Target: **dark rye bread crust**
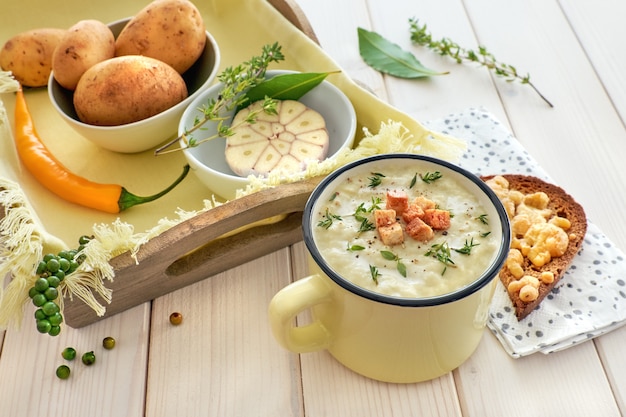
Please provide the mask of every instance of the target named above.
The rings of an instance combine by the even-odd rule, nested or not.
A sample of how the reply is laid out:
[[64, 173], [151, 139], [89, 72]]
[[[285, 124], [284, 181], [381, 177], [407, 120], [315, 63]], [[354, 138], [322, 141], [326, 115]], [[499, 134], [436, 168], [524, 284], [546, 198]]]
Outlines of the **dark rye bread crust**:
[[[514, 306], [517, 319], [522, 320], [536, 308], [560, 280], [581, 248], [587, 228], [587, 219], [583, 208], [569, 194], [559, 187], [532, 176], [507, 174], [502, 176], [509, 182], [509, 189], [518, 191], [527, 194], [542, 191], [547, 194], [550, 200], [548, 207], [557, 215], [570, 221], [571, 227], [566, 231], [570, 239], [566, 252], [561, 256], [553, 259], [541, 268], [534, 267], [528, 258], [524, 257], [524, 262], [522, 266], [526, 275], [531, 275], [537, 277], [544, 271], [551, 271], [554, 275], [554, 281], [550, 284], [540, 283], [539, 294], [536, 300], [527, 303], [519, 299], [518, 294], [509, 294]], [[506, 289], [510, 282], [516, 280], [505, 265], [499, 273], [500, 278]], [[480, 177], [485, 181], [495, 177], [492, 175]]]

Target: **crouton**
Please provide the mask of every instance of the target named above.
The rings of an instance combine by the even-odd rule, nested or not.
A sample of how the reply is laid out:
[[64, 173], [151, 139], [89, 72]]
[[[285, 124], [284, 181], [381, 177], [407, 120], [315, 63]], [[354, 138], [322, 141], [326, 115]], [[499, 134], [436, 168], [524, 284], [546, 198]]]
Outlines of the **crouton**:
[[393, 190], [387, 192], [386, 199], [386, 208], [395, 210], [397, 216], [401, 216], [409, 207], [408, 196], [406, 192], [401, 190], [397, 191]]
[[424, 213], [422, 220], [427, 224], [433, 229], [438, 230], [445, 230], [449, 228], [451, 219], [450, 212], [446, 210], [436, 209], [427, 209]]
[[424, 211], [430, 209], [435, 209], [437, 204], [433, 201], [425, 197], [420, 195], [420, 196], [416, 197], [412, 203], [417, 205], [421, 207]]
[[378, 209], [374, 211], [375, 223], [377, 229], [378, 228], [390, 225], [397, 222], [396, 218], [396, 214], [395, 210], [389, 209]]
[[418, 218], [422, 218], [424, 215], [424, 211], [421, 206], [420, 206], [416, 204], [411, 204], [404, 212], [402, 215], [402, 218], [407, 224], [411, 222], [413, 219]]
[[377, 230], [382, 242], [386, 245], [391, 246], [402, 244], [404, 241], [404, 234], [401, 226], [399, 222], [396, 222], [389, 225], [385, 226], [378, 227]]
[[406, 225], [406, 233], [412, 238], [419, 241], [425, 242], [433, 238], [434, 234], [433, 229], [420, 218], [416, 218]]

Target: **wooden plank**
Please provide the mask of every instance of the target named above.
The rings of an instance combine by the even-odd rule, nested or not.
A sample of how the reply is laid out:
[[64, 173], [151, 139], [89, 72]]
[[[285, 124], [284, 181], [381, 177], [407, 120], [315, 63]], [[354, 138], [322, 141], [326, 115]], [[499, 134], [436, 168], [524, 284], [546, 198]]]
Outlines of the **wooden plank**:
[[[107, 417], [114, 416], [139, 417], [144, 415], [149, 326], [149, 305], [142, 305], [110, 319], [79, 330], [64, 327], [60, 335], [56, 337], [42, 335], [36, 331], [30, 308], [20, 331], [8, 330], [5, 335], [0, 364], [0, 414], [4, 416], [36, 417], [44, 415], [52, 417], [71, 417], [78, 416]], [[56, 368], [64, 363], [71, 367], [70, 379], [60, 380], [55, 375]], [[96, 354], [96, 363], [89, 367], [82, 364], [80, 355], [91, 350]], [[63, 349], [70, 346], [77, 350], [77, 358], [71, 362], [66, 361], [60, 356]], [[107, 351], [102, 346], [102, 339], [108, 336], [114, 337], [117, 342], [113, 350]]]
[[591, 2], [583, 0], [558, 1], [576, 35], [613, 104], [621, 117], [622, 121], [626, 121], [626, 82], [623, 70], [626, 66], [626, 50], [622, 47], [623, 41], [626, 37], [626, 25], [624, 25], [624, 16], [626, 16], [626, 5], [620, 0], [608, 0], [596, 2]]
[[518, 359], [504, 358], [502, 348], [494, 337], [488, 333], [476, 353], [454, 373], [461, 402], [464, 416], [496, 417], [505, 416], [515, 417], [538, 416], [619, 416], [619, 413], [592, 342], [549, 355], [537, 354]]
[[624, 354], [624, 344], [626, 340], [626, 328], [622, 328], [599, 338], [595, 342], [600, 357], [608, 379], [610, 382], [612, 391], [619, 408], [624, 416], [626, 409], [626, 371], [626, 357]]
[[[153, 304], [148, 390], [146, 402], [146, 417], [195, 416], [302, 416], [300, 371], [298, 360], [280, 348], [271, 335], [267, 313], [269, 302], [274, 293], [290, 282], [288, 249], [286, 248], [157, 299]], [[178, 327], [169, 324], [169, 315], [176, 311], [183, 314], [183, 322]]]
[[[325, 416], [329, 415], [361, 417], [370, 416], [384, 417], [389, 416], [462, 416], [456, 398], [455, 382], [451, 372], [434, 380], [416, 384], [389, 384], [363, 377], [346, 368], [338, 362], [326, 351], [300, 354], [300, 361], [302, 365], [302, 379], [305, 402], [304, 406], [308, 416]], [[304, 243], [301, 242], [292, 246], [292, 256], [293, 274], [296, 280], [308, 276], [308, 257]], [[305, 324], [311, 319], [306, 313], [297, 319], [300, 325]]]

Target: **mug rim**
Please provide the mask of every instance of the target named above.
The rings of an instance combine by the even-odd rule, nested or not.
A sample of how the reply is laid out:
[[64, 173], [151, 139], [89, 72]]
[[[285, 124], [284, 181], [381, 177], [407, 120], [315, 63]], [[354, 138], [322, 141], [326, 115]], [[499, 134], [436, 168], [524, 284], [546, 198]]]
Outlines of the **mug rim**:
[[[354, 294], [373, 301], [393, 305], [407, 307], [427, 307], [445, 304], [465, 298], [483, 288], [497, 276], [507, 258], [511, 241], [511, 236], [509, 219], [503, 204], [492, 189], [476, 175], [457, 165], [441, 159], [424, 155], [405, 153], [393, 153], [389, 154], [380, 154], [362, 158], [344, 165], [327, 175], [313, 190], [304, 207], [302, 226], [303, 230], [303, 239], [309, 253], [315, 262], [328, 277], [342, 288]], [[375, 292], [360, 286], [342, 277], [329, 266], [318, 249], [313, 237], [313, 218], [312, 213], [315, 203], [328, 186], [339, 176], [355, 167], [379, 160], [387, 159], [413, 159], [437, 164], [460, 174], [476, 185], [481, 191], [485, 193], [494, 206], [499, 218], [501, 230], [500, 249], [496, 257], [482, 275], [471, 283], [451, 292], [435, 296], [414, 298], [393, 296]]]

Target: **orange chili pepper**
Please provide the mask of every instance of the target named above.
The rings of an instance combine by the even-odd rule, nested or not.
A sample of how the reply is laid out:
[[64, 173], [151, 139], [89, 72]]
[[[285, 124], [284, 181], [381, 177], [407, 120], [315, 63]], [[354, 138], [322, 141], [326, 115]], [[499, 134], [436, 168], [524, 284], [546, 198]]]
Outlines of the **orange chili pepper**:
[[39, 138], [25, 100], [21, 85], [17, 93], [15, 108], [15, 141], [18, 155], [26, 168], [43, 186], [60, 197], [70, 202], [109, 213], [118, 213], [132, 206], [153, 201], [169, 192], [185, 178], [189, 171], [189, 165], [185, 165], [183, 172], [176, 181], [164, 190], [154, 195], [143, 197], [134, 195], [118, 184], [101, 184], [90, 181], [71, 172], [60, 162], [54, 156]]

